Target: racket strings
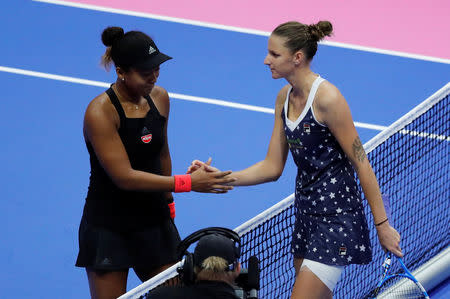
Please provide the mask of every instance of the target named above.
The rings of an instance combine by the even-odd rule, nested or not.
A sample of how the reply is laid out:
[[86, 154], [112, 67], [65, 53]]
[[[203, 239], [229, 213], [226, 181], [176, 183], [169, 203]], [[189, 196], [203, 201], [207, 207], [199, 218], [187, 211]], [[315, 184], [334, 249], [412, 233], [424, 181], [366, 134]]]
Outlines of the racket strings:
[[410, 299], [421, 298], [427, 298], [423, 293], [421, 288], [412, 280], [408, 278], [401, 276], [395, 275], [395, 276], [388, 278], [383, 284], [379, 290], [377, 298], [406, 298]]

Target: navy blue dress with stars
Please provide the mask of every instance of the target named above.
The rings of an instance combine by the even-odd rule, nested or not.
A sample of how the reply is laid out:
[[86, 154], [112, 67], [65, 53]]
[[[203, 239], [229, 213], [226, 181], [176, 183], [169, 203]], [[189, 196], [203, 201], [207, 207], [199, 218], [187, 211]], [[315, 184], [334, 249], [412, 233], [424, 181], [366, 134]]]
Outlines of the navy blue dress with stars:
[[292, 239], [292, 252], [294, 257], [307, 259], [330, 265], [366, 264], [370, 262], [372, 257], [368, 229], [359, 189], [356, 182], [353, 167], [334, 136], [326, 126], [316, 121], [312, 106], [316, 92], [320, 84], [324, 79], [318, 77], [313, 84], [304, 109], [295, 122], [289, 120], [287, 116], [289, 97], [292, 87], [288, 92], [282, 114], [287, 142], [294, 160], [298, 168], [296, 180], [295, 197], [296, 219]]

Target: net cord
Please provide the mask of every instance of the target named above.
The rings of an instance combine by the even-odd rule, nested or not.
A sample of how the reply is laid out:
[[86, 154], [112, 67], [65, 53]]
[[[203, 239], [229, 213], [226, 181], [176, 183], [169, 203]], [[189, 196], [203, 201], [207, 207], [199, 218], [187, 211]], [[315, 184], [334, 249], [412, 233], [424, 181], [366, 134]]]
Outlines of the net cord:
[[159, 285], [172, 278], [178, 275], [177, 268], [182, 266], [184, 259], [173, 265], [169, 268], [150, 279], [119, 297], [117, 299], [125, 299], [138, 298], [142, 296], [149, 291], [149, 287], [153, 285]]

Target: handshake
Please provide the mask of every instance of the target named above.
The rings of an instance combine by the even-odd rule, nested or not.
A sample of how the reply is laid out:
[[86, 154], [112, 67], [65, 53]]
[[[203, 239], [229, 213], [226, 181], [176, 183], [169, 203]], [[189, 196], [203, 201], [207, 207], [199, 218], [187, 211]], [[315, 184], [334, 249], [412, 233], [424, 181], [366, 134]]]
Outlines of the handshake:
[[205, 193], [227, 193], [228, 191], [233, 189], [233, 184], [237, 179], [233, 176], [232, 171], [222, 171], [210, 165], [212, 160], [210, 157], [207, 162], [203, 162], [199, 160], [194, 160], [188, 168], [187, 172], [191, 177], [191, 190], [193, 191]]

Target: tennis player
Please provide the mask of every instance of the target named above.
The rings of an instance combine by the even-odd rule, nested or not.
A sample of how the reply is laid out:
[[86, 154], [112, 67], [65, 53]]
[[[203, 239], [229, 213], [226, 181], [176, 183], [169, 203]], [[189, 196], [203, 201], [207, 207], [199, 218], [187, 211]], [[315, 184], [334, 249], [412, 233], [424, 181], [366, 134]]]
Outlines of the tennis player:
[[[345, 266], [351, 264], [368, 264], [371, 260], [371, 247], [366, 219], [364, 214], [361, 197], [354, 175], [355, 170], [366, 198], [371, 208], [381, 246], [397, 255], [402, 256], [399, 233], [389, 224], [382, 200], [378, 183], [364, 150], [354, 125], [347, 102], [335, 86], [311, 70], [310, 64], [317, 51], [318, 42], [332, 33], [332, 24], [327, 21], [321, 21], [316, 24], [307, 25], [296, 22], [289, 22], [279, 25], [271, 34], [268, 41], [268, 53], [264, 62], [270, 69], [274, 79], [283, 78], [289, 83], [278, 92], [275, 107], [275, 123], [267, 154], [265, 159], [239, 172], [233, 172], [233, 177], [238, 179], [230, 184], [238, 186], [253, 185], [277, 180], [282, 175], [289, 149], [298, 168], [295, 191], [296, 220], [292, 237], [292, 248], [296, 278], [292, 293], [292, 298], [332, 298], [332, 292]], [[200, 166], [204, 167], [210, 164], [195, 160], [190, 167], [189, 172]], [[216, 169], [210, 166], [211, 172]]]
[[132, 31], [125, 33], [121, 27], [109, 27], [102, 32], [102, 40], [107, 49], [101, 62], [107, 67], [114, 63], [117, 76], [116, 82], [105, 92], [93, 99], [87, 108], [84, 121], [84, 137], [90, 157], [91, 172], [89, 188], [79, 229], [79, 251], [76, 266], [86, 268], [92, 298], [116, 298], [126, 292], [127, 277], [129, 268], [133, 268], [139, 278], [145, 281], [168, 267], [176, 261], [176, 248], [181, 240], [173, 221], [175, 214], [172, 192], [186, 192], [190, 191], [218, 193], [225, 193], [233, 187], [224, 185], [234, 180], [226, 176], [232, 172], [211, 173], [201, 169], [189, 175], [172, 176], [167, 134], [167, 124], [169, 113], [169, 94], [161, 87], [155, 85], [159, 74], [160, 64], [172, 58], [159, 51], [153, 40], [142, 32]]

